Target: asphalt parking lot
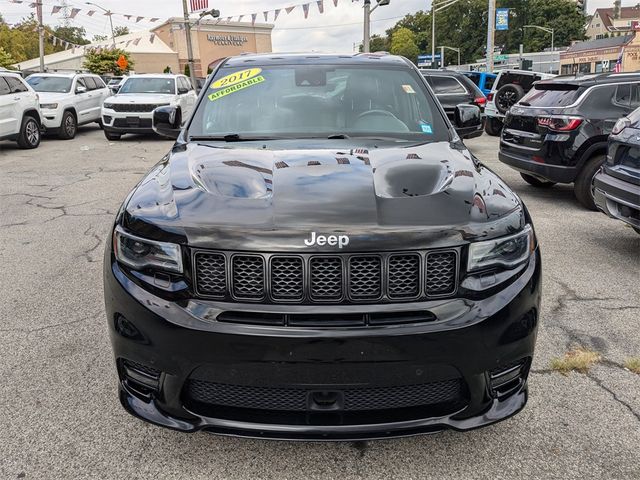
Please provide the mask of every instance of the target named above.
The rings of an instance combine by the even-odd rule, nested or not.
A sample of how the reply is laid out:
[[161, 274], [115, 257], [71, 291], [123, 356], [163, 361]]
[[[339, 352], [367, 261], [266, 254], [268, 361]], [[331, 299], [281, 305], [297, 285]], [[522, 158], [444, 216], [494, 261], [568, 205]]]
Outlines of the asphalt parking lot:
[[[121, 142], [108, 143], [97, 126], [83, 127], [74, 141], [45, 140], [38, 150], [24, 151], [7, 142], [0, 142], [0, 289], [0, 402], [0, 479], [141, 478], [341, 478], [435, 478], [564, 478], [640, 479], [640, 376], [621, 367], [626, 359], [640, 355], [640, 236], [625, 225], [579, 206], [569, 185], [538, 191], [497, 161], [497, 139], [485, 136], [466, 143], [481, 160], [496, 170], [527, 203], [536, 225], [544, 261], [543, 306], [528, 407], [519, 415], [499, 424], [469, 433], [445, 432], [434, 435], [365, 443], [296, 443], [227, 438], [204, 434], [183, 434], [148, 425], [124, 413], [116, 396], [117, 381], [106, 328], [102, 292], [102, 258], [104, 242], [119, 204], [144, 173], [170, 148], [171, 142], [151, 137], [126, 136]], [[573, 373], [564, 376], [549, 369], [550, 360], [579, 345], [601, 353], [603, 360], [587, 374]]]

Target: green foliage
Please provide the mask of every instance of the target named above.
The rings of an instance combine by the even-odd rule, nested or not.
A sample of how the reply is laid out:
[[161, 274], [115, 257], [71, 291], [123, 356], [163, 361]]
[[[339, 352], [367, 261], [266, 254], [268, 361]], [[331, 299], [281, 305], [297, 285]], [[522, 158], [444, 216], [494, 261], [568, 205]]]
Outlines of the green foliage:
[[[13, 27], [9, 27], [6, 23], [0, 22], [0, 44], [3, 48], [17, 63], [34, 58], [38, 57], [39, 53], [38, 43], [37, 22], [32, 14]], [[56, 49], [49, 43], [45, 41], [45, 54], [53, 53]]]
[[[83, 66], [92, 73], [100, 75], [108, 74], [121, 75], [125, 74], [134, 67], [134, 63], [128, 53], [120, 49], [115, 49], [113, 50], [103, 50], [99, 52], [86, 52], [85, 59]], [[126, 70], [121, 70], [116, 63], [121, 54], [128, 60], [129, 64]]]
[[131, 33], [128, 27], [124, 26], [118, 26], [114, 27], [114, 36], [116, 37], [126, 35]]
[[[509, 31], [495, 31], [495, 45], [505, 45], [504, 53], [518, 53], [520, 43], [524, 43], [525, 52], [540, 51], [550, 47], [550, 35], [537, 29], [522, 29], [524, 25], [532, 24], [555, 29], [555, 46], [568, 46], [573, 40], [583, 40], [585, 36], [585, 17], [577, 11], [574, 3], [567, 0], [497, 0], [498, 7], [511, 9]], [[461, 0], [445, 10], [436, 13], [436, 47], [444, 45], [460, 48], [463, 63], [473, 62], [484, 56], [487, 31], [487, 0]], [[406, 27], [415, 34], [415, 41], [420, 53], [431, 53], [431, 27], [432, 23], [431, 12], [420, 11], [402, 19], [386, 33], [389, 38], [398, 30]], [[455, 55], [449, 57], [453, 62]]]
[[67, 41], [74, 44], [79, 45], [85, 45], [91, 42], [86, 38], [86, 31], [84, 27], [62, 26], [57, 26], [53, 31], [53, 35], [59, 38]]
[[416, 43], [416, 36], [414, 32], [407, 28], [402, 27], [398, 29], [392, 34], [391, 41], [391, 53], [403, 56], [415, 62], [420, 51]]
[[167, 74], [172, 72], [171, 71], [171, 70], [170, 66], [166, 66], [164, 70], [163, 69], [163, 73]]
[[10, 68], [11, 65], [15, 63], [15, 61], [11, 55], [7, 52], [4, 50], [2, 46], [0, 46], [0, 67], [9, 68]]
[[[375, 34], [371, 36], [370, 43], [370, 52], [390, 51], [390, 44], [389, 37], [385, 36], [382, 36]], [[363, 53], [363, 45], [360, 45], [359, 51]]]
[[190, 77], [190, 69], [189, 64], [186, 64], [184, 68], [184, 75], [188, 77]]
[[92, 39], [93, 42], [100, 42], [108, 40], [108, 37], [105, 35], [94, 35]]

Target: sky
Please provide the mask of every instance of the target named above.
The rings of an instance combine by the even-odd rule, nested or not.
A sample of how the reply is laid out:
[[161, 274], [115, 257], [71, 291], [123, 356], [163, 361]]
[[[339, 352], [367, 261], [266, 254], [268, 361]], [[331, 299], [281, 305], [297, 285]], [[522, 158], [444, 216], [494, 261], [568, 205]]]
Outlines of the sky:
[[[324, 0], [324, 14], [319, 14], [315, 0], [209, 0], [209, 7], [219, 9], [223, 17], [259, 12], [258, 21], [265, 20], [261, 12], [311, 1], [309, 18], [305, 20], [300, 6], [289, 15], [282, 11], [273, 32], [273, 51], [284, 52], [304, 51], [345, 52], [354, 51], [362, 40], [362, 23], [363, 19], [362, 0], [339, 0], [337, 9], [333, 4], [333, 0]], [[182, 0], [95, 0], [98, 4], [115, 12], [136, 16], [157, 17], [163, 18], [182, 15]], [[431, 8], [431, 0], [391, 0], [391, 4], [377, 9], [372, 15], [372, 34], [382, 34], [406, 14]], [[85, 27], [89, 38], [97, 34], [110, 35], [108, 16], [97, 14], [90, 17], [83, 13], [94, 7], [85, 4], [85, 0], [66, 0], [69, 6], [84, 9], [72, 21], [72, 25]], [[8, 23], [15, 23], [32, 12], [28, 0], [21, 4], [14, 4], [6, 0], [0, 0], [0, 12]], [[128, 21], [122, 17], [113, 15], [114, 25], [128, 26], [132, 31], [152, 28], [155, 24], [142, 21], [136, 24], [134, 20]], [[53, 25], [59, 22], [61, 14], [51, 15], [52, 6], [61, 4], [61, 0], [42, 0], [46, 23]], [[597, 8], [613, 6], [613, 0], [588, 0], [588, 8], [591, 13]], [[623, 0], [622, 6], [634, 6], [639, 0]]]

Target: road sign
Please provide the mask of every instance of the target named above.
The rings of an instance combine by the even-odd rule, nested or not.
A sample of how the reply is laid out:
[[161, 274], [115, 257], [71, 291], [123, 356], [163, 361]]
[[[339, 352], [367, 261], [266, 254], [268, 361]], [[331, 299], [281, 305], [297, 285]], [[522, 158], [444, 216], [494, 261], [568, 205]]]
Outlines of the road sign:
[[126, 70], [129, 64], [129, 63], [125, 56], [121, 54], [116, 62], [117, 66], [122, 70]]

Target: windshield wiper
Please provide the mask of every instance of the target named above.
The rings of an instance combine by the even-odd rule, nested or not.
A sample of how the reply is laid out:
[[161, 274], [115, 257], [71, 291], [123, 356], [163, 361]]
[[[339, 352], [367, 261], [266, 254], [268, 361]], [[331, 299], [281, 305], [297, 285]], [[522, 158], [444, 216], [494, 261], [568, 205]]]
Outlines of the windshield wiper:
[[216, 136], [193, 136], [189, 137], [189, 141], [213, 141], [236, 142], [261, 141], [276, 140], [285, 139], [286, 137], [258, 136], [244, 136], [235, 133], [233, 134], [222, 135]]

